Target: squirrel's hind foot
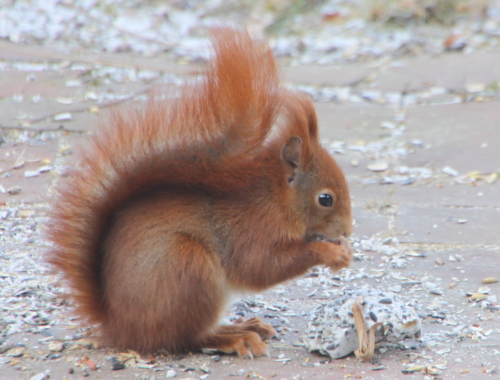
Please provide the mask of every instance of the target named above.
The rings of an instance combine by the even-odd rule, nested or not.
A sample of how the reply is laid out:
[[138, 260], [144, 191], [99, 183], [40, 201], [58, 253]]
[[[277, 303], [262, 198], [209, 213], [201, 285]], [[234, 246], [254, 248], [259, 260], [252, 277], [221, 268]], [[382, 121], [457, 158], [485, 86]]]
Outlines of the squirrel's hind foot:
[[263, 340], [268, 339], [277, 334], [276, 330], [269, 323], [265, 323], [260, 319], [255, 317], [246, 321], [242, 318], [238, 319], [233, 325], [223, 325], [219, 326], [213, 335], [207, 337], [203, 343], [203, 347], [216, 349], [226, 353], [232, 353], [236, 352], [241, 358], [250, 358], [262, 356], [266, 356], [270, 357], [270, 353], [269, 348]]

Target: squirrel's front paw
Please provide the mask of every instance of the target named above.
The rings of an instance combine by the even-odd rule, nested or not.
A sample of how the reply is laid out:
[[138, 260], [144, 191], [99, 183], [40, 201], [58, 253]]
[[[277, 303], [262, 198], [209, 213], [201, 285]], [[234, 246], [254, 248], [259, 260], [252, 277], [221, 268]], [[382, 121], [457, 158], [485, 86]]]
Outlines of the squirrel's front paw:
[[321, 242], [316, 242], [313, 244], [322, 244], [324, 249], [322, 249], [320, 255], [322, 263], [323, 264], [335, 270], [339, 270], [350, 265], [352, 258], [353, 252], [351, 248], [350, 244], [347, 238], [342, 236], [339, 238], [334, 240], [330, 240]]
[[353, 252], [348, 239], [343, 236], [337, 239], [340, 243], [336, 244], [338, 248], [338, 252], [335, 258], [333, 258], [332, 262], [325, 264], [335, 270], [340, 270], [341, 268], [348, 267], [352, 260]]

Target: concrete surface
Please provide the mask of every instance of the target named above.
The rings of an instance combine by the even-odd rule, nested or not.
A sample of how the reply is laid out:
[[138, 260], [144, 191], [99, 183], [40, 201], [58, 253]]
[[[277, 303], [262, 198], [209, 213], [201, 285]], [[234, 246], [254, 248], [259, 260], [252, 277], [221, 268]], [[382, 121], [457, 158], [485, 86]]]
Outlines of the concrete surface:
[[[374, 363], [361, 362], [353, 356], [333, 361], [307, 351], [297, 343], [306, 326], [309, 312], [325, 297], [309, 295], [321, 285], [303, 287], [297, 279], [264, 294], [263, 299], [269, 304], [285, 300], [290, 311], [278, 338], [271, 341], [271, 358], [245, 360], [229, 355], [195, 355], [158, 357], [156, 370], [133, 367], [114, 372], [106, 358], [119, 355], [115, 350], [77, 348], [65, 350], [60, 358], [47, 359], [48, 349], [40, 340], [43, 336], [25, 332], [8, 336], [5, 343], [27, 343], [27, 353], [8, 364], [0, 364], [0, 379], [29, 379], [49, 368], [52, 379], [112, 379], [164, 379], [169, 368], [174, 368], [179, 379], [198, 378], [221, 379], [255, 378], [278, 379], [414, 379], [497, 379], [500, 369], [500, 310], [486, 309], [468, 300], [466, 293], [476, 291], [484, 277], [500, 277], [500, 180], [486, 183], [485, 177], [500, 171], [500, 99], [498, 95], [487, 99], [449, 105], [418, 105], [407, 108], [403, 128], [396, 134], [380, 127], [384, 121], [394, 122], [401, 110], [389, 104], [325, 102], [316, 104], [325, 143], [335, 140], [343, 142], [342, 152], [334, 155], [346, 172], [351, 187], [356, 225], [354, 238], [360, 257], [351, 267], [352, 273], [383, 271], [383, 275], [356, 278], [341, 284], [350, 287], [368, 285], [389, 289], [402, 282], [394, 277], [436, 282], [443, 295], [429, 294], [417, 286], [404, 288], [401, 294], [418, 300], [426, 334], [431, 336], [443, 331], [451, 332], [457, 323], [492, 332], [477, 339], [472, 334], [444, 339], [436, 338], [434, 347], [409, 350], [376, 351]], [[34, 210], [35, 216], [44, 217], [50, 197], [49, 190], [61, 172], [53, 170], [28, 179], [23, 174], [49, 163], [61, 168], [74, 165], [77, 146], [97, 121], [109, 104], [137, 96], [162, 83], [160, 79], [101, 83], [84, 80], [88, 70], [100, 65], [146, 69], [186, 76], [199, 68], [160, 62], [157, 58], [135, 58], [126, 54], [109, 55], [92, 53], [69, 56], [36, 47], [0, 45], [0, 60], [13, 67], [0, 73], [0, 132], [5, 140], [0, 146], [0, 171], [11, 175], [0, 178], [4, 191], [19, 185], [23, 190], [16, 195], [0, 192], [0, 210]], [[296, 67], [284, 69], [286, 80], [294, 84], [358, 87], [358, 82], [371, 75], [381, 92], [417, 90], [438, 86], [461, 92], [468, 81], [489, 84], [500, 80], [500, 54], [479, 53], [474, 55], [452, 54], [436, 57], [423, 56], [405, 59], [403, 65], [358, 64], [344, 67]], [[397, 238], [400, 244], [392, 244], [400, 253], [421, 252], [423, 257], [406, 256], [402, 268], [390, 267], [391, 259], [380, 252], [360, 249], [362, 239], [374, 241], [388, 237]], [[392, 176], [400, 166], [426, 169], [430, 175], [409, 185], [381, 184], [384, 176]], [[420, 364], [446, 362], [440, 376], [420, 373], [402, 374], [408, 363]], [[26, 249], [41, 258], [40, 240], [32, 248], [11, 243], [2, 248], [5, 255], [14, 249]], [[86, 354], [100, 369], [85, 372], [75, 363]], [[286, 313], [256, 308], [256, 314], [271, 322]], [[379, 160], [387, 162], [390, 168], [382, 173], [372, 172], [365, 166]], [[61, 338], [74, 333], [62, 324], [49, 328], [54, 337]], [[443, 318], [432, 317], [428, 306], [439, 301]], [[55, 121], [54, 116], [72, 111], [72, 120]], [[473, 170], [479, 172], [482, 179], [474, 181], [465, 175]], [[413, 140], [419, 140], [422, 146], [400, 151]], [[492, 294], [500, 295], [500, 283], [489, 284]], [[455, 177], [441, 171], [447, 165], [457, 171]], [[88, 92], [98, 92], [102, 101], [93, 100]], [[78, 87], [67, 86], [70, 80], [82, 80]], [[362, 152], [348, 146], [369, 147]], [[21, 161], [26, 162], [22, 168], [12, 169]], [[77, 63], [88, 65], [82, 69], [74, 68]], [[199, 369], [204, 365], [210, 369], [208, 374]]]

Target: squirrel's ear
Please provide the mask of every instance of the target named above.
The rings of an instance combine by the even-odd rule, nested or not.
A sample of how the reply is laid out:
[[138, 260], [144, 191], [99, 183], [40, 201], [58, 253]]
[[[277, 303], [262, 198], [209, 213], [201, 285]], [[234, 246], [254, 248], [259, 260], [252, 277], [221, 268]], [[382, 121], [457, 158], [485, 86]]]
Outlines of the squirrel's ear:
[[281, 152], [281, 156], [282, 160], [289, 164], [294, 168], [299, 166], [301, 158], [302, 148], [302, 139], [297, 136], [292, 136], [286, 143], [282, 148]]
[[281, 158], [284, 162], [287, 170], [288, 180], [289, 183], [293, 181], [295, 177], [295, 169], [300, 165], [302, 152], [302, 139], [297, 136], [293, 136], [289, 138], [289, 139], [281, 149]]

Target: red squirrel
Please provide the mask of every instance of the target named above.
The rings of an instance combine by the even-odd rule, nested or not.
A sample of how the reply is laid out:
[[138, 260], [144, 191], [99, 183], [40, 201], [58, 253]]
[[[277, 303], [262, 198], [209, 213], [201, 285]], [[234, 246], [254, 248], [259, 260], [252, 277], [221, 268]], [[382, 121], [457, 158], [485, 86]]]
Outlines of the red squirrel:
[[218, 323], [233, 293], [262, 290], [302, 274], [313, 266], [322, 265], [338, 270], [350, 264], [352, 253], [347, 238], [352, 232], [350, 196], [344, 175], [333, 159], [319, 143], [317, 119], [312, 103], [307, 97], [281, 85], [276, 63], [269, 47], [246, 32], [229, 27], [219, 27], [212, 30], [213, 56], [206, 67], [204, 79], [185, 84], [179, 95], [168, 100], [154, 97], [144, 109], [114, 114], [81, 153], [78, 168], [66, 179], [60, 179], [51, 207], [48, 237], [52, 244], [48, 260], [67, 282], [78, 314], [97, 326], [105, 342], [113, 347], [151, 353], [165, 350], [172, 354], [211, 348], [245, 357], [269, 354], [265, 340], [277, 333], [271, 326], [256, 318], [226, 326]]

